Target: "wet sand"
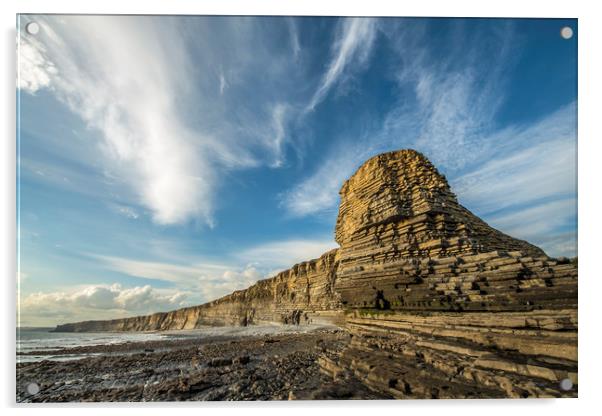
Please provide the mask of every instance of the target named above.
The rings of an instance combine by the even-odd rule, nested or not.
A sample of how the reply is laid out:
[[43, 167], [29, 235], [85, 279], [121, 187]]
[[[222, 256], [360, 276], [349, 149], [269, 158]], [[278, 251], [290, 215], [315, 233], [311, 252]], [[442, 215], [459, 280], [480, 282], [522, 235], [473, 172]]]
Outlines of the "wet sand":
[[[338, 383], [321, 373], [317, 360], [320, 355], [335, 353], [349, 343], [349, 334], [337, 329], [318, 329], [310, 332], [241, 336], [200, 337], [193, 335], [164, 340], [78, 347], [43, 352], [56, 356], [75, 354], [98, 354], [86, 358], [64, 361], [42, 361], [17, 364], [17, 402], [143, 401], [263, 400], [320, 399], [372, 399], [387, 398], [372, 392], [360, 383], [350, 379]], [[27, 387], [32, 381], [39, 385], [40, 391], [34, 395], [27, 393]]]

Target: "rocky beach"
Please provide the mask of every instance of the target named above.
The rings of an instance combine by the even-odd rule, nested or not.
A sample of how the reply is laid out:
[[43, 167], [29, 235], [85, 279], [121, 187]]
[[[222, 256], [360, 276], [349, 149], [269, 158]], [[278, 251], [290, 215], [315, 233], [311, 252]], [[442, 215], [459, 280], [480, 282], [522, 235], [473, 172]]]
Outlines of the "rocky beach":
[[[261, 335], [207, 337], [190, 333], [185, 337], [152, 341], [79, 347], [35, 352], [55, 356], [78, 354], [89, 354], [86, 358], [65, 361], [49, 360], [17, 364], [17, 402], [147, 401], [250, 400], [333, 399], [374, 399], [391, 397], [371, 391], [356, 380], [351, 379], [336, 383], [320, 371], [318, 356], [339, 352], [349, 341], [349, 334], [334, 328], [318, 328], [304, 331]], [[40, 387], [39, 393], [32, 395], [27, 392], [27, 385], [35, 382]]]

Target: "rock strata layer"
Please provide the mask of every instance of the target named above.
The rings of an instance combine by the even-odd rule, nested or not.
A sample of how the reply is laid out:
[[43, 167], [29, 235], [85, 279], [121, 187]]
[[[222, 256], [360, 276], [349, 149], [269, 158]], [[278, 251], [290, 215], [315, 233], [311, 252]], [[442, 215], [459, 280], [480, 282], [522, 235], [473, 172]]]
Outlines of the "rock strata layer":
[[[204, 305], [142, 317], [61, 325], [56, 331], [121, 331], [195, 328], [204, 325], [244, 325], [276, 321], [284, 323], [333, 322], [347, 329], [353, 337], [345, 349], [324, 353], [320, 359], [321, 370], [335, 381], [358, 380], [374, 391], [398, 398], [554, 397], [577, 396], [577, 266], [567, 260], [550, 258], [538, 247], [495, 230], [458, 203], [446, 180], [424, 156], [412, 149], [380, 154], [369, 160], [343, 185], [335, 235], [339, 248], [245, 289]], [[574, 387], [564, 391], [559, 384], [567, 378]]]
[[169, 312], [121, 319], [72, 323], [57, 326], [55, 332], [147, 331], [193, 329], [205, 326], [231, 326], [273, 323], [292, 324], [317, 323], [341, 323], [343, 318], [339, 300], [334, 291], [334, 283], [337, 264], [337, 249], [325, 253], [320, 258], [297, 264], [290, 269], [279, 273], [274, 277], [260, 281], [246, 289], [237, 291], [211, 302], [197, 306], [184, 308]]

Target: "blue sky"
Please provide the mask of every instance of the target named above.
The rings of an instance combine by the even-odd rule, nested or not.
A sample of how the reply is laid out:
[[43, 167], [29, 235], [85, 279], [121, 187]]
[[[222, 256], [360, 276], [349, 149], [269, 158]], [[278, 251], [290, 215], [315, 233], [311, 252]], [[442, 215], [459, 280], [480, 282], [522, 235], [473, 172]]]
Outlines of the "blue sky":
[[[412, 147], [426, 154], [449, 180], [461, 203], [498, 229], [533, 242], [553, 256], [576, 256], [577, 21], [573, 19], [492, 19], [215, 17], [21, 16], [18, 48], [20, 279], [20, 324], [47, 325], [70, 321], [135, 315], [205, 302], [336, 247], [333, 237], [340, 185], [363, 161], [379, 152]], [[34, 37], [22, 29], [32, 19], [42, 26]], [[562, 27], [571, 26], [576, 36], [566, 40], [559, 35]]]

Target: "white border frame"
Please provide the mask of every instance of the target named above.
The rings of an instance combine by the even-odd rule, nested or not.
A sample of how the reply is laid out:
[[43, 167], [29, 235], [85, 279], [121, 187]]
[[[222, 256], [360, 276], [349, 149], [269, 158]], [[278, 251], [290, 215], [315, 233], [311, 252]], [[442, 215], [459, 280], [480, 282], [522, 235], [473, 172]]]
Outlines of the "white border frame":
[[[598, 356], [600, 341], [598, 317], [602, 315], [597, 300], [602, 290], [596, 265], [598, 236], [602, 235], [600, 216], [597, 212], [601, 206], [600, 165], [600, 106], [595, 99], [600, 97], [602, 70], [600, 59], [600, 48], [602, 20], [592, 1], [563, 1], [527, 2], [523, 0], [509, 0], [497, 2], [466, 0], [423, 0], [399, 3], [383, 0], [356, 1], [332, 0], [281, 1], [275, 0], [230, 0], [226, 1], [158, 0], [129, 1], [119, 0], [85, 1], [65, 0], [4, 0], [0, 2], [2, 9], [2, 88], [1, 115], [5, 133], [2, 143], [2, 180], [0, 184], [3, 197], [1, 206], [3, 223], [0, 253], [3, 269], [3, 329], [1, 377], [3, 406], [12, 407], [7, 413], [30, 413], [40, 409], [46, 414], [81, 414], [83, 410], [90, 415], [100, 414], [104, 408], [127, 408], [129, 412], [157, 415], [164, 413], [167, 407], [180, 414], [222, 411], [232, 413], [305, 415], [317, 411], [363, 413], [374, 411], [373, 406], [382, 407], [376, 412], [414, 412], [424, 414], [460, 411], [464, 414], [492, 415], [523, 411], [561, 415], [595, 412], [597, 398], [602, 396], [598, 391], [600, 363]], [[579, 235], [580, 297], [579, 301], [580, 333], [579, 341], [580, 373], [579, 399], [545, 400], [473, 400], [362, 402], [324, 402], [222, 403], [94, 404], [89, 406], [83, 404], [15, 406], [15, 370], [14, 363], [15, 335], [16, 252], [15, 155], [15, 41], [16, 13], [163, 14], [250, 15], [334, 15], [357, 16], [435, 16], [458, 17], [559, 17], [579, 19], [579, 88], [578, 92], [579, 150], [578, 170], [579, 178]]]

